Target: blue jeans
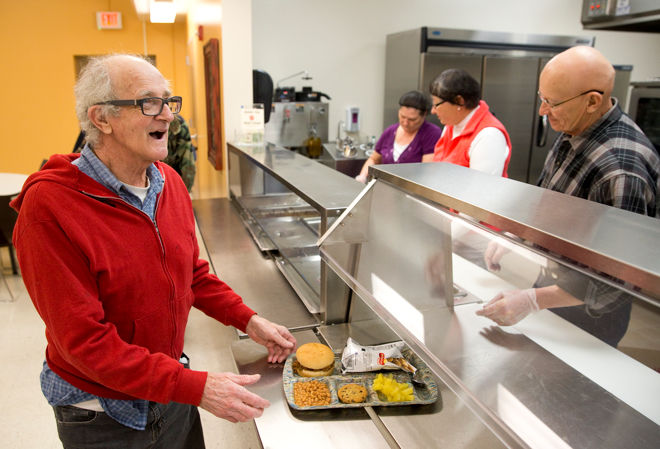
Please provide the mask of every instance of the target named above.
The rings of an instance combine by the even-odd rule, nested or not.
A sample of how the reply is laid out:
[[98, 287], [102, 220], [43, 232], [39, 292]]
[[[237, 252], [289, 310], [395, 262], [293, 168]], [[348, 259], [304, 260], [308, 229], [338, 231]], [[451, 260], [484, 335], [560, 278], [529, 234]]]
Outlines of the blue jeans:
[[166, 405], [151, 402], [146, 427], [143, 431], [135, 430], [118, 423], [104, 413], [87, 410], [71, 406], [55, 406], [54, 409], [59, 437], [65, 449], [204, 449], [204, 440], [200, 417], [197, 407], [173, 402]]

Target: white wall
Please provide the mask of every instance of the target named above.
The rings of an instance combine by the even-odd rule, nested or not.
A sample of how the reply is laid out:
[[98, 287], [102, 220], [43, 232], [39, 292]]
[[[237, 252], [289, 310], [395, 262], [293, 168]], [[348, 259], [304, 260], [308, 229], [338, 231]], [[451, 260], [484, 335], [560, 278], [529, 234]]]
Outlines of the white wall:
[[660, 76], [660, 34], [584, 30], [580, 21], [582, 0], [284, 0], [252, 0], [252, 67], [267, 71], [276, 83], [279, 79], [302, 70], [308, 70], [313, 79], [305, 82], [299, 78], [283, 83], [300, 89], [304, 85], [310, 85], [316, 90], [330, 94], [329, 138], [334, 140], [338, 121], [342, 119], [345, 107], [351, 105], [359, 105], [362, 115], [361, 135], [379, 135], [382, 131], [385, 49], [385, 35], [422, 26], [496, 31], [531, 34], [548, 34], [596, 36], [596, 47], [614, 64], [633, 64], [632, 80], [643, 80], [653, 76]]
[[252, 47], [251, 18], [251, 2], [244, 0], [222, 0], [222, 38], [223, 94], [226, 142], [235, 140], [235, 134], [240, 128], [241, 124], [240, 109], [242, 105], [248, 105], [252, 103]]

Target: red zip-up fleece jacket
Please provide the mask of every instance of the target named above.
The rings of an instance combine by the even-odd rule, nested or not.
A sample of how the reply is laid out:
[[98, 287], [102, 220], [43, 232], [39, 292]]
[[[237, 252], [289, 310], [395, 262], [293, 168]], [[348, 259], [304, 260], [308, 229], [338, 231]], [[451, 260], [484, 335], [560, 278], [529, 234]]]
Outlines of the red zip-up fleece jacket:
[[155, 164], [166, 181], [158, 199], [155, 225], [146, 214], [125, 202], [112, 192], [83, 173], [71, 162], [80, 155], [54, 155], [40, 171], [29, 177], [20, 194], [11, 204], [19, 213], [13, 237], [24, 282], [31, 298], [46, 327], [46, 360], [52, 370], [75, 387], [98, 396], [115, 399], [141, 399], [164, 403], [172, 401], [196, 405], [200, 402], [207, 376], [206, 372], [185, 369], [178, 361], [183, 349], [184, 334], [190, 308], [194, 306], [219, 321], [243, 331], [254, 313], [230, 287], [209, 272], [207, 261], [200, 260], [191, 201], [184, 184], [172, 168], [160, 162]]

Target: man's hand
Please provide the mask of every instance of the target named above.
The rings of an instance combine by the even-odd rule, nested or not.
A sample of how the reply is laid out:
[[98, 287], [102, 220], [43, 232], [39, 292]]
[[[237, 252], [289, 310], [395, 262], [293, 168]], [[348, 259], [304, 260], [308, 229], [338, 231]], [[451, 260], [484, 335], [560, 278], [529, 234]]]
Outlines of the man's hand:
[[248, 421], [262, 415], [264, 409], [270, 405], [268, 401], [242, 387], [253, 384], [260, 379], [260, 375], [240, 375], [232, 373], [208, 373], [207, 379], [202, 397], [199, 406], [220, 418], [225, 419], [233, 423]]
[[489, 318], [498, 324], [506, 326], [515, 324], [531, 313], [538, 311], [539, 307], [537, 303], [535, 289], [528, 289], [524, 290], [517, 290], [499, 293], [485, 305], [482, 309], [477, 311], [476, 314]]
[[271, 322], [255, 314], [251, 318], [246, 327], [246, 333], [251, 339], [267, 348], [269, 353], [268, 358], [268, 363], [280, 363], [286, 360], [287, 356], [292, 353], [296, 346], [296, 341], [292, 334], [283, 326]]

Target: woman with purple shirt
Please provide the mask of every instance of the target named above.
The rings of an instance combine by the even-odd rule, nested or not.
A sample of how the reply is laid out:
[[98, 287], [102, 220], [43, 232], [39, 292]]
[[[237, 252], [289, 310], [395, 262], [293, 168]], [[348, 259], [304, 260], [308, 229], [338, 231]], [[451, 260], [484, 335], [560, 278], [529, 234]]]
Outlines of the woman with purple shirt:
[[404, 94], [399, 101], [399, 122], [388, 127], [383, 133], [378, 141], [372, 154], [365, 162], [360, 173], [355, 179], [366, 184], [369, 165], [380, 164], [426, 162], [432, 161], [435, 145], [441, 135], [441, 128], [424, 120], [431, 109], [431, 100], [428, 95], [418, 91], [411, 91]]

